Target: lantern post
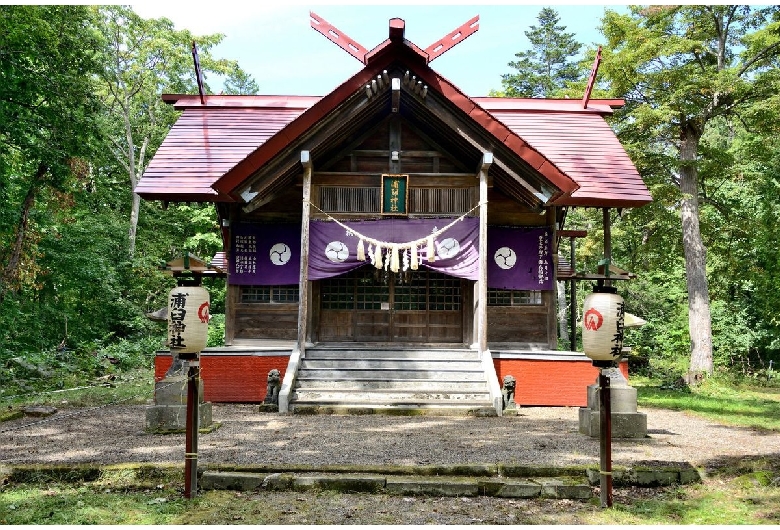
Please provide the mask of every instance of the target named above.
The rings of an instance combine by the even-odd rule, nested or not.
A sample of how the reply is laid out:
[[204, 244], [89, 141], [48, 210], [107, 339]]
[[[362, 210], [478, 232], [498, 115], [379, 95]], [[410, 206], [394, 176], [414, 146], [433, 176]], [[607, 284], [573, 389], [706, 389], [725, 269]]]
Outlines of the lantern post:
[[185, 473], [184, 496], [189, 499], [195, 496], [197, 489], [197, 470], [199, 415], [200, 410], [199, 403], [199, 354], [206, 346], [208, 338], [208, 328], [210, 299], [208, 291], [201, 287], [198, 280], [193, 286], [191, 281], [180, 279], [177, 287], [171, 290], [169, 297], [168, 338], [171, 351], [177, 353], [188, 365], [185, 440]]
[[622, 353], [625, 311], [624, 301], [615, 287], [605, 286], [600, 282], [585, 299], [583, 311], [583, 348], [586, 355], [592, 360], [594, 367], [599, 368], [600, 448], [600, 495], [602, 507], [612, 507], [611, 417], [610, 379], [605, 370], [615, 366]]
[[199, 405], [198, 401], [199, 387], [199, 359], [188, 360], [186, 419], [185, 450], [185, 474], [184, 497], [190, 499], [194, 497], [197, 491], [197, 462], [198, 442], [199, 420]]
[[594, 361], [594, 366], [599, 367], [599, 394], [600, 416], [600, 493], [601, 508], [612, 507], [613, 497], [611, 443], [612, 439], [611, 432], [611, 411], [610, 388], [610, 378], [605, 372], [604, 367], [597, 365], [598, 361]]

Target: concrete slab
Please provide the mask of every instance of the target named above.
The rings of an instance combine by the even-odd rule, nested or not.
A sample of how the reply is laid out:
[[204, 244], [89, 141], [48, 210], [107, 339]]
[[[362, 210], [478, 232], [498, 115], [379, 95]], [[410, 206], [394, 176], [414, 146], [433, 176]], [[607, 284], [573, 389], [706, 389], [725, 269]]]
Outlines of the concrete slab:
[[541, 485], [537, 483], [529, 481], [507, 481], [495, 495], [496, 497], [509, 498], [530, 498], [539, 497], [541, 494]]
[[385, 488], [386, 479], [384, 477], [370, 476], [330, 475], [309, 475], [295, 477], [292, 482], [292, 488], [297, 491], [304, 491], [314, 489], [318, 489], [343, 492], [344, 493], [377, 493]]
[[[481, 476], [478, 468], [475, 475], [446, 474], [431, 476], [407, 474], [393, 474], [350, 472], [308, 472], [301, 470], [292, 470], [288, 472], [215, 470], [211, 469], [202, 472], [200, 483], [202, 489], [214, 489], [248, 491], [262, 490], [275, 491], [297, 491], [324, 490], [348, 493], [386, 493], [391, 495], [464, 497], [487, 496], [506, 498], [541, 498], [585, 500], [594, 497], [593, 486], [598, 485], [599, 479], [598, 469], [588, 468], [575, 473], [563, 473], [553, 476], [539, 476], [545, 467], [525, 477], [508, 477], [499, 475]], [[696, 469], [651, 469], [647, 468], [631, 469], [615, 468], [613, 474], [615, 487], [638, 486], [653, 487], [699, 481], [700, 477]]]
[[593, 492], [590, 486], [583, 481], [582, 483], [573, 483], [556, 478], [536, 478], [532, 481], [540, 484], [541, 488], [540, 496], [544, 498], [565, 499], [587, 499], [593, 497]]
[[475, 496], [479, 495], [479, 491], [478, 482], [472, 479], [468, 479], [453, 477], [401, 477], [393, 476], [386, 479], [385, 489], [389, 494], [404, 495], [465, 496]]
[[222, 490], [251, 491], [260, 489], [265, 478], [265, 475], [247, 472], [209, 471], [208, 470], [203, 472], [199, 480], [199, 485], [202, 489], [209, 490]]

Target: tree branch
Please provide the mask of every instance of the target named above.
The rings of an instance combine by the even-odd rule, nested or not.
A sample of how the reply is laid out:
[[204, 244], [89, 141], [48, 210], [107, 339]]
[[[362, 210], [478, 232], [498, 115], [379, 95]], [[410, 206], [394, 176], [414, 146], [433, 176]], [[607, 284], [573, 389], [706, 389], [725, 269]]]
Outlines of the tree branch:
[[738, 71], [737, 76], [740, 77], [754, 64], [760, 60], [767, 58], [773, 50], [777, 50], [780, 46], [780, 40], [778, 42], [768, 45], [760, 51], [757, 54], [744, 64], [742, 68]]
[[112, 137], [109, 137], [111, 144], [109, 147], [114, 157], [121, 166], [128, 172], [131, 170], [128, 166], [127, 157], [123, 154], [124, 147], [116, 141], [116, 139]]
[[702, 203], [707, 204], [711, 206], [717, 210], [724, 218], [724, 219], [728, 221], [730, 217], [730, 211], [726, 207], [726, 206], [711, 198], [705, 194], [700, 194], [699, 198]]

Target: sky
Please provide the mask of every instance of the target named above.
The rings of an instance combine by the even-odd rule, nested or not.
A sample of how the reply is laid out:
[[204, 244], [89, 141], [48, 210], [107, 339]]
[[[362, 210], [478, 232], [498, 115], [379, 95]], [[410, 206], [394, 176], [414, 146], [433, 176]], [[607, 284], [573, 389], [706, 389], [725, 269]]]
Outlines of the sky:
[[[211, 51], [215, 57], [237, 60], [240, 66], [254, 78], [260, 87], [260, 94], [324, 96], [362, 68], [363, 64], [309, 26], [311, 11], [370, 51], [387, 38], [390, 18], [404, 19], [406, 39], [424, 49], [474, 17], [479, 15], [479, 30], [431, 62], [431, 67], [471, 97], [487, 96], [491, 89], [501, 89], [501, 75], [511, 72], [508, 64], [516, 53], [530, 48], [524, 33], [532, 25], [538, 25], [537, 16], [544, 5], [526, 4], [409, 4], [402, 2], [394, 5], [300, 4], [293, 1], [274, 1], [238, 2], [225, 0], [216, 2], [144, 2], [132, 5], [135, 12], [144, 18], [169, 18], [177, 29], [188, 29], [196, 35], [222, 33], [226, 37]], [[600, 43], [603, 39], [597, 29], [606, 8], [626, 12], [625, 5], [581, 4], [547, 4], [559, 13], [561, 25], [581, 43], [588, 46]], [[218, 89], [219, 81], [206, 79], [214, 91]]]

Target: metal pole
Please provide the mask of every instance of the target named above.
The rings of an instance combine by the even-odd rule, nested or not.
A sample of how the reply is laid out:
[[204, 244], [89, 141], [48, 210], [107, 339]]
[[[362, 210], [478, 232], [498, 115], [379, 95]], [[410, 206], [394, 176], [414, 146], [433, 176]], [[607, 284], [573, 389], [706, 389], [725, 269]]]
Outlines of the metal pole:
[[188, 377], [187, 392], [185, 440], [185, 474], [184, 497], [190, 499], [196, 495], [197, 491], [197, 463], [199, 420], [199, 360], [190, 360], [188, 363]]
[[605, 372], [606, 368], [600, 368], [599, 377], [599, 397], [600, 419], [600, 493], [601, 507], [612, 507], [613, 498], [612, 491], [612, 473], [611, 440], [612, 436], [611, 429], [611, 411], [610, 388], [610, 378]]

